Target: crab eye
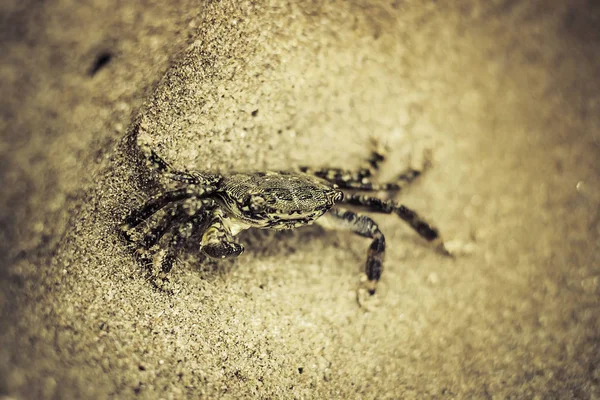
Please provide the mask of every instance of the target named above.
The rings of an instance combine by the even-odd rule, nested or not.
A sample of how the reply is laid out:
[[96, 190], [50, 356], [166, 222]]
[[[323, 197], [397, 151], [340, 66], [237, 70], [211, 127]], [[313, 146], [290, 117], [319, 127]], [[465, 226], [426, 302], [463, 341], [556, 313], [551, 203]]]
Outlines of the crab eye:
[[344, 193], [341, 191], [337, 191], [333, 199], [335, 204], [336, 203], [342, 201], [344, 197]]

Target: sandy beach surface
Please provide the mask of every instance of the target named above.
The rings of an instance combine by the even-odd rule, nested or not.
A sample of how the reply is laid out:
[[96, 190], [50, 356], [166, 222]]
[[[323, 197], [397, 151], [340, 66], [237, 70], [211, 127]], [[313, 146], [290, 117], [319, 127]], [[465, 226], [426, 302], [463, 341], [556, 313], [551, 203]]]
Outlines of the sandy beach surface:
[[[0, 8], [0, 399], [358, 398], [363, 399], [481, 398], [599, 399], [600, 393], [600, 8], [594, 1], [391, 1], [235, 2], [83, 0], [41, 2], [8, 0]], [[373, 215], [387, 239], [385, 269], [374, 298], [361, 298], [359, 288], [369, 241], [353, 234], [311, 226], [294, 231], [248, 231], [239, 236], [247, 251], [238, 259], [215, 262], [203, 257], [196, 242], [180, 251], [164, 291], [153, 287], [147, 268], [116, 229], [128, 212], [165, 188], [166, 183], [147, 169], [135, 146], [138, 135], [177, 169], [220, 172], [330, 166], [355, 169], [362, 165], [375, 142], [390, 149], [380, 180], [391, 179], [430, 149], [434, 159], [427, 173], [395, 198], [433, 221], [457, 255], [453, 259], [437, 253], [395, 216]]]

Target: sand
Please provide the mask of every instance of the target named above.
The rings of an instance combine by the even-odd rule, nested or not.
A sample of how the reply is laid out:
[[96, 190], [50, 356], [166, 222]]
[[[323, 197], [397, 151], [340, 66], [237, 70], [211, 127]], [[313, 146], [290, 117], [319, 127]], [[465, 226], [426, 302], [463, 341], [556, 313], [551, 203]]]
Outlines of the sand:
[[[191, 2], [124, 2], [91, 0], [83, 2], [5, 2], [0, 13], [0, 90], [1, 95], [0, 146], [0, 396], [29, 399], [66, 398], [600, 398], [600, 112], [600, 8], [591, 2], [534, 1], [394, 2]], [[452, 259], [436, 253], [396, 217], [374, 214], [388, 242], [385, 269], [375, 297], [361, 306], [356, 298], [369, 241], [346, 232], [329, 232], [313, 226], [290, 232], [255, 231], [240, 235], [247, 252], [233, 261], [207, 261], [193, 242], [180, 253], [168, 280], [171, 292], [157, 290], [149, 281], [146, 268], [116, 230], [126, 214], [162, 188], [163, 182], [143, 167], [135, 147], [136, 131], [175, 167], [214, 172], [294, 168], [300, 165], [357, 168], [368, 155], [373, 139], [391, 149], [381, 177], [386, 180], [416, 161], [425, 148], [433, 151], [432, 169], [396, 198], [434, 221], [458, 255]]]

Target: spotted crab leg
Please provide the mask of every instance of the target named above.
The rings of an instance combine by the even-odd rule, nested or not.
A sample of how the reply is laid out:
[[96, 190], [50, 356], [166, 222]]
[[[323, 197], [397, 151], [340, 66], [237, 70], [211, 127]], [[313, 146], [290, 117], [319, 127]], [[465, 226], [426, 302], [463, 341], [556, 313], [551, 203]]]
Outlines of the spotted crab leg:
[[376, 183], [367, 177], [360, 177], [360, 175], [351, 171], [336, 169], [329, 169], [316, 171], [312, 171], [305, 169], [307, 172], [326, 180], [336, 185], [339, 189], [344, 189], [362, 191], [399, 191], [415, 180], [421, 175], [421, 171], [410, 169], [404, 172], [397, 177], [397, 182], [387, 183]]
[[166, 253], [161, 262], [161, 273], [165, 275], [171, 271], [173, 264], [175, 260], [176, 252], [188, 238], [192, 237], [206, 226], [209, 211], [203, 210], [183, 221], [183, 224], [176, 230], [175, 230], [170, 239]]
[[403, 205], [390, 200], [384, 200], [374, 197], [356, 194], [347, 194], [342, 201], [342, 203], [363, 208], [370, 212], [390, 214], [396, 214], [424, 239], [435, 244], [439, 251], [446, 255], [451, 255], [444, 246], [442, 239], [437, 228], [429, 223], [416, 212]]
[[196, 211], [190, 210], [189, 204], [178, 203], [173, 209], [168, 210], [144, 238], [139, 243], [147, 250], [159, 242], [162, 237], [170, 230], [179, 225], [188, 223], [191, 221], [198, 221], [193, 224], [200, 224], [204, 218], [203, 215], [207, 213], [212, 208], [214, 208], [214, 201], [211, 199], [198, 199], [195, 204]]
[[150, 168], [160, 173], [164, 176], [172, 180], [190, 185], [195, 185], [208, 188], [214, 188], [214, 185], [217, 184], [220, 178], [218, 175], [209, 174], [205, 174], [205, 176], [185, 171], [180, 171], [176, 170], [153, 150], [144, 149], [142, 153], [147, 154], [147, 163]]
[[349, 230], [360, 236], [373, 239], [369, 248], [365, 268], [365, 272], [368, 279], [367, 288], [371, 296], [375, 293], [377, 283], [382, 275], [386, 244], [384, 235], [379, 229], [375, 221], [368, 217], [351, 211], [340, 208], [333, 208], [320, 219], [316, 222], [326, 228], [332, 229]]
[[149, 249], [158, 243], [163, 236], [177, 224], [189, 217], [188, 214], [181, 204], [178, 204], [175, 208], [166, 213], [162, 217], [157, 223], [140, 241], [141, 246], [145, 249]]
[[120, 228], [125, 233], [131, 229], [132, 229], [164, 207], [169, 204], [175, 202], [196, 196], [202, 196], [205, 192], [199, 188], [192, 188], [188, 187], [178, 189], [160, 194], [152, 198], [141, 208], [137, 210], [133, 210], [125, 219]]
[[202, 199], [196, 212], [190, 215], [190, 209], [183, 204], [179, 203], [174, 209], [162, 216], [160, 220], [140, 242], [141, 247], [137, 252], [140, 257], [152, 263], [152, 258], [147, 251], [155, 245], [166, 235], [171, 232], [170, 238], [164, 254], [160, 263], [160, 272], [163, 277], [171, 271], [174, 262], [176, 258], [176, 252], [187, 239], [194, 236], [197, 232], [205, 228], [209, 213], [211, 212], [210, 207], [214, 207], [214, 202], [210, 199]]
[[378, 172], [381, 163], [385, 160], [385, 156], [381, 152], [373, 151], [367, 160], [365, 166], [357, 171], [353, 171], [337, 168], [326, 168], [314, 170], [308, 167], [301, 167], [300, 171], [311, 174], [326, 180], [336, 185], [341, 189], [364, 191], [399, 191], [419, 177], [430, 164], [428, 155], [426, 154], [426, 160], [422, 170], [409, 168], [398, 175], [394, 182], [382, 183], [373, 182], [371, 178]]

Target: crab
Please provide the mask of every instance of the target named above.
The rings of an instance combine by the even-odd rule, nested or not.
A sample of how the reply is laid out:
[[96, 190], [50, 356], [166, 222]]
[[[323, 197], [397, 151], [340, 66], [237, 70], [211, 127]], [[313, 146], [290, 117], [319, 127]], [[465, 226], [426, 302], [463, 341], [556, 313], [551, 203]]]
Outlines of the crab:
[[422, 171], [411, 168], [399, 175], [396, 181], [391, 183], [377, 183], [372, 180], [385, 158], [382, 151], [372, 151], [364, 167], [354, 171], [337, 168], [312, 169], [305, 166], [293, 171], [238, 172], [223, 174], [176, 170], [151, 148], [142, 147], [148, 166], [160, 173], [177, 185], [175, 189], [163, 192], [149, 199], [141, 208], [132, 210], [125, 218], [120, 228], [127, 240], [133, 242], [130, 232], [162, 209], [166, 210], [158, 221], [152, 223], [136, 246], [145, 252], [158, 245], [163, 237], [170, 236], [160, 266], [162, 276], [170, 273], [177, 249], [192, 238], [199, 239], [201, 251], [210, 258], [219, 259], [238, 257], [244, 252], [244, 247], [235, 240], [236, 235], [249, 228], [282, 230], [293, 229], [316, 223], [326, 228], [347, 230], [370, 240], [365, 267], [366, 289], [373, 296], [382, 274], [386, 243], [385, 237], [374, 220], [351, 209], [360, 209], [374, 213], [395, 214], [408, 224], [421, 238], [436, 244], [441, 253], [448, 254], [437, 228], [428, 223], [416, 212], [401, 204], [360, 193], [397, 192], [420, 176]]

